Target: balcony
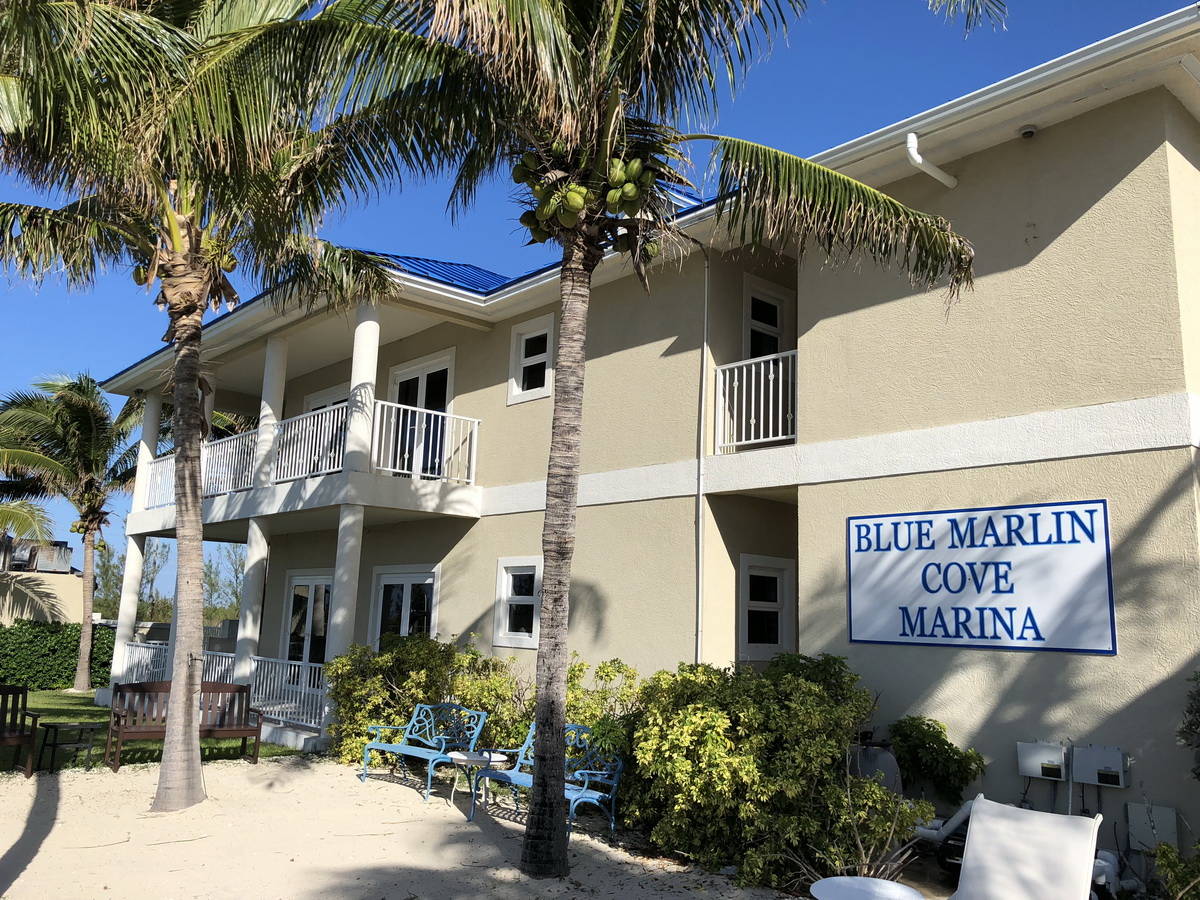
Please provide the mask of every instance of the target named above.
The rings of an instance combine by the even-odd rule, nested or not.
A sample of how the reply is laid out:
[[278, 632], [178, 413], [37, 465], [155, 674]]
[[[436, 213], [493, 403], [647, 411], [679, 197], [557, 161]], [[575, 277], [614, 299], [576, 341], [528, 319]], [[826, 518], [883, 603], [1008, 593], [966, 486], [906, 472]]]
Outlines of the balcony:
[[[374, 473], [453, 485], [474, 486], [479, 420], [376, 400], [373, 417], [371, 467]], [[341, 404], [277, 422], [267, 477], [268, 485], [281, 485], [313, 477], [343, 472], [346, 445], [347, 405]], [[255, 463], [259, 432], [250, 432], [201, 445], [202, 496], [208, 499], [251, 490], [255, 485]], [[150, 510], [174, 505], [174, 455], [170, 454], [150, 461], [146, 471], [145, 509]]]
[[795, 442], [797, 434], [796, 423], [797, 393], [797, 352], [791, 351], [720, 366], [716, 371], [715, 453], [728, 454], [744, 450]]

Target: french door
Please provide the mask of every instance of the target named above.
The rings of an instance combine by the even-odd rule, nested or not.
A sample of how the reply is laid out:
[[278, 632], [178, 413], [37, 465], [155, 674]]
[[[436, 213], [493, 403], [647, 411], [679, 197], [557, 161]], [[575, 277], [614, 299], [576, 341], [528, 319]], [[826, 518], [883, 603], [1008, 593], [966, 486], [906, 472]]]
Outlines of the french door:
[[[332, 588], [332, 575], [312, 575], [308, 576], [294, 576], [289, 579], [288, 604], [284, 638], [286, 659], [293, 662], [323, 664], [326, 660], [326, 648]], [[320, 690], [320, 671], [314, 667], [304, 666], [289, 674], [288, 681], [306, 692]]]
[[421, 634], [431, 635], [433, 624], [434, 600], [434, 575], [428, 571], [419, 573], [387, 574], [379, 576], [377, 589], [376, 616], [374, 623], [374, 643], [378, 649], [379, 639], [388, 634], [402, 636]]
[[450, 403], [451, 381], [450, 365], [444, 357], [425, 365], [418, 365], [394, 374], [391, 383], [391, 399], [405, 408], [396, 418], [396, 433], [391, 443], [397, 464], [393, 468], [416, 477], [438, 479], [442, 478], [446, 457], [446, 414]]

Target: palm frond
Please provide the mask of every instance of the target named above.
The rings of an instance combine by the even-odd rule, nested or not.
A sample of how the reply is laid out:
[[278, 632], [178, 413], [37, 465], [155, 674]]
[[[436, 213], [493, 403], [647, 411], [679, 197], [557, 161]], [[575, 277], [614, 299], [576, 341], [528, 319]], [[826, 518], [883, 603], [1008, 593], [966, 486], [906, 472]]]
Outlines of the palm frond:
[[802, 249], [811, 242], [833, 258], [841, 261], [860, 253], [881, 264], [895, 264], [905, 271], [914, 285], [930, 287], [945, 279], [952, 295], [971, 285], [974, 250], [967, 240], [953, 232], [947, 220], [913, 210], [874, 188], [807, 160], [747, 141], [709, 135], [690, 135], [691, 139], [714, 140], [718, 169], [718, 187], [723, 199], [718, 212], [737, 239], [762, 246], [778, 243]]
[[11, 532], [17, 539], [32, 540], [40, 543], [50, 540], [53, 522], [46, 510], [32, 501], [17, 501], [0, 501], [0, 535]]
[[1007, 6], [1005, 0], [928, 0], [929, 9], [934, 12], [944, 12], [948, 19], [962, 18], [966, 31], [969, 32], [989, 22], [994, 27], [1003, 27], [1007, 14]]
[[394, 258], [387, 254], [340, 246], [323, 240], [293, 236], [269, 252], [263, 252], [267, 244], [265, 240], [248, 242], [248, 249], [252, 248], [251, 265], [258, 280], [267, 286], [265, 292], [268, 300], [280, 306], [297, 305], [310, 308], [323, 299], [335, 308], [349, 308], [361, 302], [373, 302], [390, 298], [400, 293], [401, 284]]

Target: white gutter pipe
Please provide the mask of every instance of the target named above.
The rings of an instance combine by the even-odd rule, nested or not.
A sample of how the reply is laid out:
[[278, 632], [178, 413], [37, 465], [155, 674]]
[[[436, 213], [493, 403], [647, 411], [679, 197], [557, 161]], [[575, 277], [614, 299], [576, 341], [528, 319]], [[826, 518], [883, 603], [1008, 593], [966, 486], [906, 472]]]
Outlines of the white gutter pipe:
[[918, 145], [918, 135], [914, 132], [909, 132], [907, 136], [906, 146], [908, 159], [913, 166], [929, 175], [947, 187], [952, 189], [957, 186], [958, 180], [937, 166], [923, 159], [919, 152]]

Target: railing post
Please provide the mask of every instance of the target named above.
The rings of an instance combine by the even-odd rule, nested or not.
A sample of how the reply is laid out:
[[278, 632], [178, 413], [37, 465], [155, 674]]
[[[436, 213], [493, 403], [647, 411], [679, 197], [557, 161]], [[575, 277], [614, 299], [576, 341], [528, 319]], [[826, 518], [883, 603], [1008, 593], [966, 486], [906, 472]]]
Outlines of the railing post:
[[267, 341], [259, 419], [258, 435], [252, 483], [254, 487], [265, 487], [271, 483], [271, 468], [276, 443], [277, 423], [282, 412], [286, 379], [288, 345], [286, 337], [272, 336]]
[[715, 372], [716, 383], [715, 388], [714, 441], [714, 453], [718, 454], [723, 452], [723, 447], [726, 442], [725, 382], [725, 369], [717, 368]]

